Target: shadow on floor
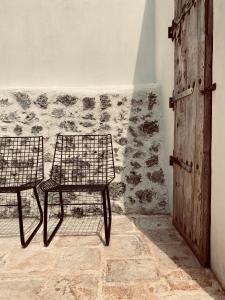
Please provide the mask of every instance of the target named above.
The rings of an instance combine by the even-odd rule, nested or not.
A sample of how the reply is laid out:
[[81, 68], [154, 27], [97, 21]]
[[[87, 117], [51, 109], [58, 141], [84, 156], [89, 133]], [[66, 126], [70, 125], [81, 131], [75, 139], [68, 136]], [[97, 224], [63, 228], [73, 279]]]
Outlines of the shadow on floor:
[[[222, 289], [211, 270], [201, 266], [194, 254], [172, 224], [171, 216], [158, 215], [147, 216], [127, 216], [132, 221], [143, 236], [152, 246], [153, 253], [157, 258], [160, 264], [160, 276], [164, 277], [169, 284], [172, 291], [187, 292], [191, 290], [196, 291], [200, 289], [204, 290], [213, 299], [225, 299], [225, 295]], [[191, 298], [189, 299], [203, 299], [205, 298]]]

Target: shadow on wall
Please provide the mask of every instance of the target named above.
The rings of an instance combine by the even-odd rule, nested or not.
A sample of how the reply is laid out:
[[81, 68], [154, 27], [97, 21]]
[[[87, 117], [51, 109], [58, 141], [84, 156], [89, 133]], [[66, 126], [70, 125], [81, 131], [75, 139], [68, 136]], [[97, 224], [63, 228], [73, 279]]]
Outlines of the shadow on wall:
[[157, 98], [158, 90], [158, 86], [153, 84], [149, 85], [152, 79], [152, 74], [155, 74], [155, 63], [154, 42], [154, 31], [155, 21], [154, 16], [155, 12], [154, 1], [146, 1], [138, 49], [136, 64], [133, 82], [134, 90], [130, 100], [130, 114], [128, 119], [127, 142], [124, 154], [123, 163], [122, 183], [126, 183], [124, 199], [124, 212], [129, 213], [151, 214], [158, 213], [168, 213], [168, 201], [167, 190], [165, 184], [163, 160], [163, 145], [160, 120], [161, 116], [161, 112], [159, 102]]
[[139, 42], [137, 55], [135, 68], [133, 82], [134, 87], [139, 84], [147, 84], [155, 82], [155, 24], [155, 5], [154, 1], [146, 0], [145, 3], [145, 7], [143, 16], [142, 25]]

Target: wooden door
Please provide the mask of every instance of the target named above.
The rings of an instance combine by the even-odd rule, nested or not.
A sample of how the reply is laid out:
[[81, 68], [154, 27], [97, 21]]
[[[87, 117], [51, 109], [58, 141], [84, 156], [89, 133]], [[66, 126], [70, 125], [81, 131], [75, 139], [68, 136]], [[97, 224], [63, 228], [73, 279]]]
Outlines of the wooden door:
[[175, 0], [175, 16], [172, 27], [169, 28], [169, 37], [171, 37], [175, 45], [175, 55], [174, 59], [175, 71], [174, 93], [170, 101], [170, 105], [174, 110], [175, 115], [174, 128], [174, 152], [170, 159], [171, 165], [173, 165], [174, 179], [173, 220], [174, 224], [184, 238], [188, 243], [199, 260], [201, 264], [205, 266], [209, 265], [210, 243], [210, 207], [211, 185], [211, 109], [212, 91], [215, 87], [212, 83], [212, 21], [213, 17], [212, 12], [212, 0]]

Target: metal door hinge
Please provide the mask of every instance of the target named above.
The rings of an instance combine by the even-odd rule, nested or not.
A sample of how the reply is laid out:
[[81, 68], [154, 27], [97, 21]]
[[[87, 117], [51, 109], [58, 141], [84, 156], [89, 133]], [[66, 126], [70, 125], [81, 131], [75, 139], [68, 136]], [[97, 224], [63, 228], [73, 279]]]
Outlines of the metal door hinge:
[[172, 108], [174, 111], [174, 102], [173, 97], [170, 97], [169, 100], [169, 108]]
[[200, 91], [201, 94], [205, 94], [210, 92], [215, 91], [217, 86], [216, 83], [213, 83], [212, 85], [201, 90]]
[[173, 166], [174, 163], [178, 165], [186, 171], [190, 173], [192, 172], [192, 167], [193, 163], [192, 162], [188, 163], [188, 161], [184, 162], [173, 156], [170, 156], [170, 162], [169, 160], [170, 166]]
[[173, 26], [169, 26], [171, 27], [168, 27], [168, 38], [173, 40]]

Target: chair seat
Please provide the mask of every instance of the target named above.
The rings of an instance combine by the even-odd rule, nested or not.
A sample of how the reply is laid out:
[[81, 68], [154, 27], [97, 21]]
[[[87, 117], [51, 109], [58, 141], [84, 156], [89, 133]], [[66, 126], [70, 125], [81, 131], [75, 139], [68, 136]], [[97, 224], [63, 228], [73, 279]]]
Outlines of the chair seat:
[[25, 190], [34, 188], [35, 187], [42, 181], [40, 180], [38, 180], [38, 181], [26, 183], [18, 185], [16, 185], [0, 187], [0, 193], [16, 193], [16, 192]]
[[76, 192], [83, 191], [102, 191], [106, 188], [107, 184], [89, 184], [65, 185], [61, 185], [51, 179], [47, 179], [49, 180], [43, 181], [40, 185], [40, 187], [43, 192], [57, 192], [61, 191], [63, 192], [67, 192], [78, 191]]

